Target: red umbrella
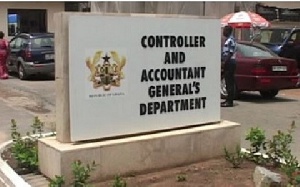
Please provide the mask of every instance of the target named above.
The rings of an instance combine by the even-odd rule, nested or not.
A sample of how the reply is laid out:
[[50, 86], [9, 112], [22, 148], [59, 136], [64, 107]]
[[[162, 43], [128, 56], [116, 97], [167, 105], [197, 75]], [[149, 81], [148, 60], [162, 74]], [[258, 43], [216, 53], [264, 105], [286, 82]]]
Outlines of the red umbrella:
[[262, 27], [269, 27], [270, 25], [270, 24], [266, 19], [259, 15], [255, 13], [248, 11], [249, 12], [243, 11], [239, 11], [241, 12], [233, 13], [229, 14], [221, 18], [221, 23], [223, 28], [225, 25], [229, 25], [233, 27], [234, 28], [241, 28]]

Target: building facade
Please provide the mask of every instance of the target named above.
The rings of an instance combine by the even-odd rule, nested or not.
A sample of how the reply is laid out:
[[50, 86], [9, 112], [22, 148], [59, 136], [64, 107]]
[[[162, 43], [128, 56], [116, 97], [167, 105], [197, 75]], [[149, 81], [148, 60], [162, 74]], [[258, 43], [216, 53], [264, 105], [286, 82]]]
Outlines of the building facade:
[[260, 14], [271, 22], [273, 26], [300, 26], [300, 2], [223, 2], [195, 1], [186, 2], [184, 1], [179, 2], [147, 1], [143, 2], [117, 1], [99, 2], [95, 1], [89, 2], [75, 2], [51, 1], [47, 2], [39, 1], [35, 2], [25, 1], [16, 2], [12, 1], [0, 2], [0, 30], [4, 31], [7, 37], [10, 38], [20, 32], [54, 32], [54, 21], [53, 19], [54, 13], [64, 11], [86, 11], [108, 13], [127, 13], [132, 14], [136, 13], [157, 14], [179, 14], [201, 16], [206, 16], [220, 18], [227, 14], [243, 10], [256, 12]]
[[53, 16], [54, 18], [54, 13], [58, 12], [67, 11], [89, 11], [87, 4], [87, 2], [68, 2], [58, 1], [54, 2], [48, 1], [50, 2], [44, 1], [46, 2], [40, 1], [34, 2], [24, 1], [16, 2], [10, 1], [12, 2], [0, 2], [0, 29], [5, 33], [7, 38], [11, 38], [18, 33], [23, 32], [54, 32], [54, 23]]

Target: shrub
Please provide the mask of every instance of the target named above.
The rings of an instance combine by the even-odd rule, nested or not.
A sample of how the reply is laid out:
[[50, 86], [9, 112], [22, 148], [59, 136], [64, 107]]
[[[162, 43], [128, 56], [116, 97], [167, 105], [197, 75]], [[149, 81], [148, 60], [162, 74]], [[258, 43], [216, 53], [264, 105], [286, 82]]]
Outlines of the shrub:
[[[28, 132], [26, 133], [26, 137], [22, 138], [21, 133], [18, 132], [17, 122], [13, 118], [11, 121], [11, 137], [13, 141], [11, 149], [12, 153], [12, 154], [17, 161], [19, 167], [28, 169], [30, 172], [34, 172], [38, 170], [38, 158], [37, 141], [42, 135], [44, 124], [37, 118], [39, 117], [35, 117], [32, 126], [31, 124], [32, 130], [33, 128], [32, 133]], [[38, 133], [37, 135], [35, 134]]]
[[265, 143], [266, 138], [265, 131], [257, 127], [255, 128], [251, 128], [249, 133], [246, 136], [245, 140], [249, 140], [250, 142], [250, 146], [251, 146], [249, 151], [252, 153], [256, 153], [260, 151], [261, 149], [265, 150], [267, 148], [265, 147], [266, 141]]
[[65, 182], [64, 177], [63, 176], [59, 176], [55, 175], [55, 179], [50, 180], [50, 182], [48, 186], [51, 187], [62, 187]]
[[229, 153], [227, 149], [226, 150], [226, 146], [224, 149], [225, 155], [225, 159], [232, 164], [234, 168], [240, 168], [240, 165], [243, 163], [244, 159], [244, 153], [241, 152], [241, 148], [238, 144], [235, 149], [235, 152], [233, 153]]
[[294, 120], [290, 128], [287, 133], [285, 133], [279, 130], [277, 133], [278, 134], [273, 135], [272, 139], [268, 141], [267, 142], [267, 151], [266, 153], [271, 162], [275, 167], [280, 166], [281, 159], [282, 159], [291, 152], [291, 148], [290, 146], [293, 141], [292, 133], [294, 132], [295, 124]]
[[81, 160], [80, 162], [79, 160], [72, 163], [72, 172], [74, 177], [74, 181], [73, 183], [74, 187], [83, 187], [87, 186], [87, 182], [90, 177], [90, 173], [95, 170], [96, 165], [94, 160], [91, 165], [89, 164], [88, 164], [85, 166], [82, 165]]
[[123, 179], [118, 175], [116, 176], [115, 177], [115, 178], [113, 182], [113, 187], [127, 187], [127, 184], [125, 180]]

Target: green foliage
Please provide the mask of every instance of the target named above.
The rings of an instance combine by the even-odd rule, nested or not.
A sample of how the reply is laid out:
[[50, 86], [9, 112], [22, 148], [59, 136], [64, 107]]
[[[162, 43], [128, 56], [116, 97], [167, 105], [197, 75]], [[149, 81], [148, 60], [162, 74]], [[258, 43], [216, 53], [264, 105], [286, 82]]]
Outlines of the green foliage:
[[65, 180], [63, 176], [59, 176], [55, 175], [55, 178], [51, 180], [50, 181], [49, 185], [47, 186], [52, 187], [62, 187], [63, 185], [64, 183], [65, 185]]
[[[292, 155], [290, 151], [285, 153], [283, 158], [285, 161], [285, 163], [280, 165], [282, 172], [284, 172], [285, 173], [289, 180], [289, 183], [295, 185], [297, 184], [297, 178], [300, 178], [300, 175], [299, 162], [298, 162], [296, 157]], [[300, 184], [299, 182], [298, 184]]]
[[182, 182], [187, 181], [187, 176], [184, 174], [180, 174], [178, 175], [177, 176], [177, 182]]
[[300, 169], [298, 169], [298, 171], [294, 173], [293, 178], [294, 176], [295, 181], [294, 179], [295, 185], [300, 185], [300, 170], [299, 172]]
[[293, 141], [292, 133], [294, 132], [295, 124], [294, 120], [290, 128], [287, 133], [285, 133], [279, 130], [277, 133], [278, 134], [273, 135], [272, 139], [268, 141], [267, 142], [267, 150], [266, 154], [267, 154], [273, 166], [280, 166], [280, 159], [284, 158], [287, 155], [291, 152], [291, 148], [290, 146]]
[[[270, 140], [266, 140], [264, 131], [258, 128], [251, 128], [250, 132], [246, 135], [246, 140], [249, 140], [251, 146], [249, 155], [247, 155], [247, 159], [259, 164], [265, 164], [270, 163], [277, 168], [279, 165], [283, 173], [285, 173], [289, 180], [289, 185], [291, 186], [300, 184], [300, 172], [299, 163], [296, 157], [292, 155], [291, 148], [291, 143], [293, 143], [293, 138], [292, 134], [295, 128], [295, 122], [293, 121], [290, 128], [287, 132], [283, 132], [279, 130]], [[266, 151], [267, 158], [265, 158], [261, 155], [257, 154], [256, 153], [262, 150]], [[283, 160], [286, 163], [282, 163]]]
[[74, 178], [74, 184], [73, 182], [74, 187], [84, 187], [88, 186], [87, 183], [87, 182], [90, 177], [90, 173], [95, 170], [96, 166], [96, 165], [94, 160], [91, 165], [89, 164], [88, 164], [85, 166], [82, 165], [81, 160], [80, 162], [79, 160], [72, 163], [72, 171]]
[[[39, 117], [35, 117], [32, 126], [31, 124], [32, 130], [32, 134], [28, 132], [25, 134], [27, 135], [24, 139], [18, 131], [17, 123], [13, 118], [11, 121], [11, 137], [13, 141], [13, 143], [11, 149], [13, 155], [17, 161], [19, 166], [19, 167], [28, 169], [28, 170], [33, 172], [38, 170], [38, 158], [37, 141], [42, 135], [44, 124], [37, 118]], [[35, 133], [39, 133], [35, 136], [33, 136], [33, 134], [37, 134]]]
[[241, 151], [241, 149], [239, 145], [237, 145], [235, 149], [235, 152], [233, 153], [229, 153], [229, 152], [226, 148], [225, 146], [224, 150], [225, 154], [225, 159], [233, 165], [233, 168], [240, 168], [240, 166], [243, 162], [245, 157], [244, 158], [244, 154]]
[[245, 140], [249, 140], [250, 142], [250, 147], [251, 145], [250, 152], [252, 153], [256, 153], [260, 151], [262, 149], [266, 149], [265, 145], [266, 141], [265, 143], [266, 138], [265, 131], [257, 127], [255, 128], [251, 128], [249, 133], [246, 136]]
[[125, 180], [123, 179], [118, 175], [117, 176], [116, 175], [113, 183], [113, 187], [127, 187], [127, 184]]

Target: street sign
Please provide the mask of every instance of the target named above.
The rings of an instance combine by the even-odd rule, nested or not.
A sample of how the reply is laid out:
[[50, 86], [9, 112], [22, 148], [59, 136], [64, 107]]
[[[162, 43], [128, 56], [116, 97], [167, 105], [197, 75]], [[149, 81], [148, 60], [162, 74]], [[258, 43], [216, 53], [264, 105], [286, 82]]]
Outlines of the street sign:
[[77, 141], [140, 133], [203, 124], [220, 121], [220, 96], [219, 92], [220, 82], [220, 41], [221, 34], [220, 21], [216, 19], [161, 17], [154, 17], [136, 16], [132, 17], [120, 16], [88, 15], [75, 15], [70, 17], [69, 28], [69, 56], [70, 118], [71, 140]]

